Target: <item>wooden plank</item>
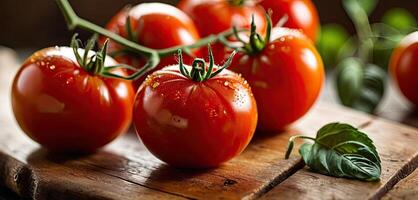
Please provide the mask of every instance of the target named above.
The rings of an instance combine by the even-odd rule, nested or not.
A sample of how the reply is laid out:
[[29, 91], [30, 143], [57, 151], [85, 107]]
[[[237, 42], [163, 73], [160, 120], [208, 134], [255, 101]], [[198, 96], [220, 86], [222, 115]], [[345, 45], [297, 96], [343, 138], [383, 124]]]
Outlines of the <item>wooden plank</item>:
[[[386, 120], [376, 118], [372, 120], [367, 124], [363, 126], [362, 130], [367, 133], [374, 141], [382, 160], [382, 174], [380, 182], [363, 182], [355, 180], [351, 180], [326, 176], [314, 173], [305, 168], [299, 171], [287, 179], [265, 195], [263, 199], [284, 199], [288, 198], [299, 199], [317, 199], [323, 197], [327, 199], [374, 199], [382, 196], [400, 180], [412, 172], [418, 165], [418, 147], [416, 143], [418, 140], [418, 133], [417, 129], [411, 128], [403, 125], [390, 122]], [[292, 157], [299, 157], [296, 153]]]
[[412, 200], [416, 200], [418, 196], [418, 185], [417, 187], [418, 181], [418, 169], [416, 169], [413, 173], [406, 178], [401, 181], [390, 191], [383, 197], [384, 200], [395, 199]]

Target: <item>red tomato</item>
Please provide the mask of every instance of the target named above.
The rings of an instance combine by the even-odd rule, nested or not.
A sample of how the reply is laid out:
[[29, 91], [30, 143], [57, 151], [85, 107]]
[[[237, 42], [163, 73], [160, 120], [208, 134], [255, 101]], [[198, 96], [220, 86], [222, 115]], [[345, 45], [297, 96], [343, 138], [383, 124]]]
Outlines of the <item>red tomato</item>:
[[[130, 8], [125, 8], [112, 18], [106, 27], [110, 31], [129, 39], [128, 32], [126, 29], [126, 25], [127, 17], [129, 16], [133, 33], [135, 38], [131, 38], [139, 44], [150, 48], [161, 49], [182, 45], [194, 44], [193, 43], [200, 39], [198, 32], [193, 22], [185, 13], [173, 6], [161, 3], [143, 3]], [[132, 54], [122, 55], [113, 56], [118, 62], [128, 64], [140, 68], [146, 63], [146, 60], [137, 55]], [[158, 66], [154, 71], [168, 65], [177, 63], [174, 56], [168, 56], [170, 57], [163, 58]], [[117, 51], [124, 50], [124, 48], [114, 42], [110, 42], [108, 51], [110, 54]], [[145, 79], [145, 77], [134, 82], [137, 88]], [[193, 58], [185, 56], [185, 62], [188, 63]], [[104, 43], [105, 38], [101, 38], [101, 43]], [[199, 55], [197, 51], [192, 52], [198, 55]]]
[[[131, 122], [134, 92], [130, 81], [108, 78], [92, 75], [79, 66], [71, 48], [65, 47], [56, 47], [40, 50], [27, 59], [15, 77], [12, 88], [12, 104], [15, 117], [22, 130], [31, 138], [43, 146], [53, 151], [66, 152], [91, 152], [108, 143], [127, 130]], [[105, 65], [112, 65], [116, 63], [112, 58], [108, 57]], [[121, 75], [127, 74], [120, 70], [116, 70], [112, 72]]]
[[272, 18], [273, 24], [276, 24], [284, 15], [288, 15], [288, 19], [284, 26], [287, 27], [301, 30], [304, 34], [308, 36], [312, 41], [316, 41], [319, 30], [320, 24], [318, 14], [315, 6], [311, 0], [263, 0], [259, 3], [267, 10], [271, 9], [273, 11]]
[[242, 77], [228, 70], [223, 71], [214, 77], [202, 82], [196, 82], [182, 75], [177, 64], [152, 73], [141, 86], [136, 97], [134, 108], [134, 124], [139, 136], [147, 148], [156, 156], [163, 161], [171, 165], [181, 167], [213, 167], [232, 158], [242, 152], [251, 139], [255, 130], [257, 121], [257, 113], [256, 104], [248, 84]]
[[[179, 2], [178, 7], [190, 16], [195, 23], [201, 36], [207, 36], [213, 34], [217, 34], [227, 30], [235, 26], [249, 29], [251, 24], [252, 15], [254, 15], [255, 25], [256, 23], [258, 32], [264, 33], [266, 29], [266, 24], [265, 11], [261, 6], [257, 5], [253, 2], [248, 1], [240, 5], [234, 5], [233, 1], [227, 0], [183, 0]], [[213, 44], [212, 47], [214, 50], [215, 60], [222, 61], [230, 54], [225, 50], [224, 46], [220, 44]], [[204, 50], [201, 52], [208, 52]]]
[[272, 34], [272, 41], [260, 52], [255, 54], [249, 55], [245, 53], [239, 53], [229, 69], [242, 74], [251, 86], [258, 105], [259, 119], [258, 129], [262, 131], [279, 131], [298, 119], [308, 111], [318, 97], [323, 83], [324, 75], [324, 70], [321, 58], [311, 41], [298, 31], [285, 28], [274, 28]]
[[393, 78], [397, 84], [400, 90], [406, 98], [413, 103], [418, 106], [418, 32], [414, 32], [405, 37], [395, 49], [392, 55], [390, 63], [390, 71]]

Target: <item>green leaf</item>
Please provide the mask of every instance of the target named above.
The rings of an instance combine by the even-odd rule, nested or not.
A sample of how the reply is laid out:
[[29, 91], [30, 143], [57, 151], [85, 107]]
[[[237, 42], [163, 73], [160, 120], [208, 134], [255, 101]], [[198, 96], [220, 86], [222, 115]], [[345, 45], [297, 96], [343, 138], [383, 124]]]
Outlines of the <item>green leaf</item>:
[[417, 27], [418, 24], [416, 19], [415, 18], [411, 13], [404, 9], [400, 8], [392, 8], [385, 13], [382, 18], [382, 22], [392, 27], [405, 34], [409, 33], [409, 32], [413, 31], [414, 27]]
[[363, 68], [360, 60], [356, 58], [351, 57], [343, 60], [337, 67], [336, 83], [338, 95], [340, 99], [342, 104], [346, 106], [352, 106], [355, 101], [359, 95], [362, 88], [363, 74]]
[[334, 67], [337, 63], [337, 58], [338, 53], [343, 46], [344, 46], [346, 42], [349, 38], [349, 35], [345, 29], [341, 25], [337, 24], [326, 24], [321, 27], [321, 32], [317, 45], [318, 50], [322, 57], [326, 67], [329, 68]]
[[362, 89], [357, 99], [352, 105], [352, 107], [358, 110], [369, 113], [373, 113], [381, 101], [384, 95], [385, 88], [387, 75], [386, 72], [377, 66], [372, 64], [368, 64], [364, 70], [363, 83]]
[[369, 15], [373, 12], [377, 5], [378, 1], [379, 0], [357, 0], [357, 1], [363, 10]]
[[336, 82], [337, 92], [340, 100], [343, 105], [368, 113], [373, 113], [381, 101], [383, 97], [385, 89], [386, 77], [387, 77], [386, 72], [376, 65], [370, 64], [364, 65], [358, 58], [347, 58], [339, 64], [336, 76]]
[[[374, 181], [379, 180], [381, 172], [381, 161], [372, 140], [364, 133], [353, 127], [351, 125], [339, 123], [333, 123], [326, 125], [318, 131], [314, 144], [306, 143], [299, 149], [299, 152], [307, 166], [309, 166], [311, 170], [319, 173], [336, 177], [341, 177], [352, 178], [367, 181]], [[305, 138], [305, 136], [300, 136]]]

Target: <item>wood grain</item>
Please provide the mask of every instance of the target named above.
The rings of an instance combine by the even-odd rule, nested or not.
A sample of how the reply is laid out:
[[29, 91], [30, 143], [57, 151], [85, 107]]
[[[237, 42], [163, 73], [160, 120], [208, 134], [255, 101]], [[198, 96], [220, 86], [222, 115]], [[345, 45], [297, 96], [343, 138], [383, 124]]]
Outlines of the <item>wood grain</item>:
[[418, 195], [418, 169], [416, 169], [413, 173], [406, 178], [401, 181], [390, 191], [385, 195], [383, 199], [385, 200], [394, 199], [415, 200], [417, 199]]

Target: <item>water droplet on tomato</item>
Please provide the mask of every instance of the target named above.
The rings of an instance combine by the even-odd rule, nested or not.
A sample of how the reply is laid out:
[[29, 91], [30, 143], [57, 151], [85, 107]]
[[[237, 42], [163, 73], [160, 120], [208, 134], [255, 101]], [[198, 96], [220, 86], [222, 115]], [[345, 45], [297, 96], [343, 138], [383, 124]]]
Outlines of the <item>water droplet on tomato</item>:
[[154, 82], [151, 87], [154, 89], [155, 89], [161, 84], [158, 82]]
[[228, 87], [230, 83], [227, 81], [225, 81], [224, 84], [224, 86]]
[[52, 70], [54, 70], [56, 68], [55, 65], [51, 65], [48, 67]]

